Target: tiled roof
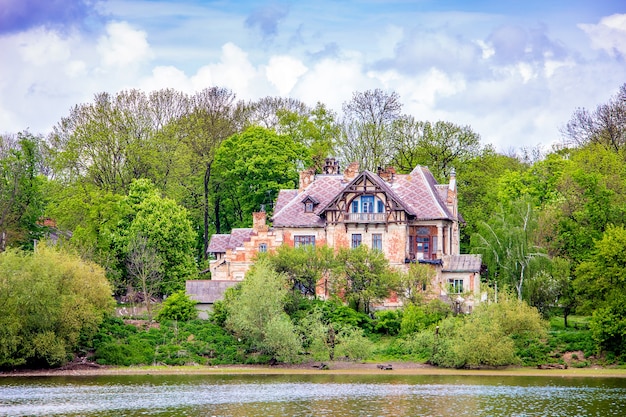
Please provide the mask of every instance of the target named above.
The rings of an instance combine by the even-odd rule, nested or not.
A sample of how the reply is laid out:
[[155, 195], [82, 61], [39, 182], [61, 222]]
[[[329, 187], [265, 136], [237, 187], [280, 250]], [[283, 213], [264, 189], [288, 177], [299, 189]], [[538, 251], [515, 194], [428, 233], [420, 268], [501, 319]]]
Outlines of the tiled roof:
[[476, 255], [466, 254], [464, 255], [453, 255], [447, 258], [444, 258], [444, 264], [442, 270], [445, 272], [480, 272], [482, 260], [481, 255]]
[[[393, 182], [389, 183], [385, 181], [377, 175], [365, 170], [351, 182], [358, 181], [363, 175], [367, 175], [386, 193], [410, 214], [419, 219], [427, 220], [440, 219], [454, 219], [446, 205], [447, 191], [447, 185], [438, 185], [431, 172], [425, 167], [418, 166], [408, 175], [395, 175]], [[343, 179], [343, 175], [316, 175], [315, 179], [302, 193], [297, 190], [280, 190], [272, 219], [274, 227], [322, 227], [326, 224], [320, 214], [339, 198], [348, 185]], [[308, 197], [312, 197], [318, 202], [313, 213], [305, 213], [303, 201]]]
[[[317, 175], [312, 183], [303, 191], [298, 193], [297, 190], [282, 190], [279, 194], [279, 199], [291, 196], [291, 200], [285, 203], [284, 200], [277, 203], [272, 219], [274, 227], [322, 227], [326, 224], [320, 216], [320, 211], [347, 185], [343, 181], [343, 175]], [[313, 197], [318, 203], [315, 207], [312, 213], [305, 212], [303, 202], [309, 196]]]
[[231, 230], [231, 234], [214, 234], [211, 238], [207, 250], [208, 253], [225, 253], [227, 249], [233, 249], [242, 246], [244, 241], [248, 240], [253, 233], [253, 228], [239, 228]]
[[404, 175], [397, 175], [391, 187], [403, 202], [418, 219], [453, 219], [452, 215], [447, 208], [445, 202], [440, 196], [435, 179], [426, 167], [417, 166], [410, 174]]

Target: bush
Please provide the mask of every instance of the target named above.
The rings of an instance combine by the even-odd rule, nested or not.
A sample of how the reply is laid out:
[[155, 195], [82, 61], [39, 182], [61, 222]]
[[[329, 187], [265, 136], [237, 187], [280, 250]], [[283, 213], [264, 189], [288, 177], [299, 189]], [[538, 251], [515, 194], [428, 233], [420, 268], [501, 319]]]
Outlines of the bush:
[[400, 331], [402, 319], [403, 314], [401, 310], [382, 310], [376, 312], [375, 315], [374, 327], [373, 329], [376, 333], [388, 335], [397, 335]]
[[344, 357], [351, 360], [364, 360], [370, 357], [373, 351], [374, 347], [372, 342], [364, 336], [362, 329], [354, 328], [344, 328], [337, 334], [337, 343], [335, 351], [337, 357]]
[[188, 321], [197, 318], [198, 314], [196, 307], [197, 302], [189, 298], [184, 291], [178, 291], [169, 296], [163, 303], [156, 317], [157, 321], [161, 322], [167, 320]]

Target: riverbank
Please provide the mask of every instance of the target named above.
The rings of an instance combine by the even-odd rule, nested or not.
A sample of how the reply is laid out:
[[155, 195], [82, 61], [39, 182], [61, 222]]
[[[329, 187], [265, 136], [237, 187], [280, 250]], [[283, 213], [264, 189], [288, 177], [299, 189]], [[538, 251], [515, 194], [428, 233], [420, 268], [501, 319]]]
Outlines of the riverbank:
[[458, 375], [489, 376], [524, 376], [575, 377], [596, 378], [594, 377], [626, 378], [626, 369], [597, 367], [591, 368], [541, 369], [526, 367], [508, 367], [493, 369], [447, 369], [419, 363], [403, 362], [373, 363], [359, 363], [343, 361], [333, 361], [322, 364], [318, 362], [293, 365], [232, 365], [210, 366], [137, 366], [126, 367], [96, 366], [87, 365], [79, 367], [39, 370], [19, 370], [4, 372], [0, 372], [0, 377], [37, 377], [60, 376], [95, 376], [118, 375], [146, 375], [159, 374], [163, 375], [208, 374], [224, 374], [277, 375], [284, 374], [288, 375], [325, 374], [365, 375], [370, 374], [421, 375]]

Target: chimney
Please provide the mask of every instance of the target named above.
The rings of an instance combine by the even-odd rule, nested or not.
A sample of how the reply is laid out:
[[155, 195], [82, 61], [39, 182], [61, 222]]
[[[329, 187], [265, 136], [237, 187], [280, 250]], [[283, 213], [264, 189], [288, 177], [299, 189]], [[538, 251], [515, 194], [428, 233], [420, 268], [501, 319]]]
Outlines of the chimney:
[[340, 169], [338, 161], [335, 160], [335, 158], [326, 158], [325, 160], [325, 164], [323, 168], [323, 173], [329, 175], [337, 175], [340, 173]]
[[351, 181], [358, 175], [359, 171], [359, 163], [357, 162], [353, 162], [348, 165], [348, 166], [344, 171], [343, 176], [344, 174], [344, 181], [349, 182]]
[[315, 175], [315, 169], [313, 168], [309, 168], [299, 173], [299, 191], [301, 192], [305, 189], [314, 181]]
[[259, 232], [268, 231], [268, 227], [266, 223], [266, 212], [262, 211], [260, 212], [254, 212], [253, 215], [253, 228], [254, 232]]
[[378, 174], [384, 181], [388, 182], [392, 182], [394, 181], [396, 172], [394, 167], [387, 167], [384, 169], [380, 167], [378, 167]]
[[452, 212], [455, 217], [457, 214], [457, 192], [456, 173], [454, 168], [452, 168], [450, 173], [450, 177], [447, 196], [447, 205]]

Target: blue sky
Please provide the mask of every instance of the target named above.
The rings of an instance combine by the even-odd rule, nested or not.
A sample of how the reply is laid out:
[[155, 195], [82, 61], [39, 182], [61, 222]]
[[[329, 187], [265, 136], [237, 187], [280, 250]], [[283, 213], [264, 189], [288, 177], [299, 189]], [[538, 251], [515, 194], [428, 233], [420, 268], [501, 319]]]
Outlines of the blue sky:
[[471, 127], [482, 136], [482, 141], [503, 152], [540, 145], [546, 150], [561, 139], [559, 131], [578, 107], [592, 108], [609, 100], [626, 80], [626, 3], [617, 0], [491, 1], [414, 0], [320, 1], [66, 0], [0, 0], [0, 132], [29, 131], [46, 134], [77, 104], [91, 101], [95, 93], [133, 88], [145, 90], [173, 88], [190, 93], [215, 85], [233, 90], [241, 100], [251, 100], [266, 96], [291, 96], [312, 105], [320, 100], [341, 115], [341, 104], [349, 100], [354, 92], [377, 88], [400, 94], [404, 112], [420, 120], [443, 120]]

